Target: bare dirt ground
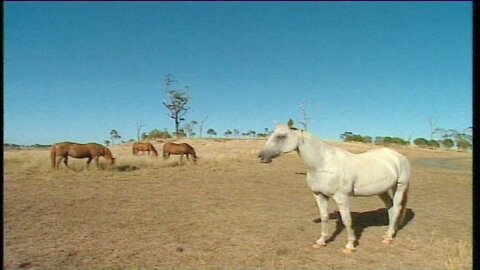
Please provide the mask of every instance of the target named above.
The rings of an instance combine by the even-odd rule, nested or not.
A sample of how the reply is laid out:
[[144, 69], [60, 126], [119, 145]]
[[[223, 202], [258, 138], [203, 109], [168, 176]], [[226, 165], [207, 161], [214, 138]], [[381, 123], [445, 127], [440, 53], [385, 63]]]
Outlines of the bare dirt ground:
[[[340, 251], [346, 243], [346, 232], [339, 223], [334, 202], [330, 204], [331, 218], [329, 225], [334, 238], [325, 248], [313, 249], [312, 244], [320, 237], [320, 224], [315, 222], [319, 215], [313, 198], [305, 182], [305, 167], [298, 156], [294, 153], [279, 157], [270, 164], [260, 164], [255, 153], [264, 144], [263, 140], [224, 141], [194, 140], [189, 142], [196, 149], [200, 159], [197, 165], [177, 162], [178, 156], [166, 161], [148, 156], [132, 156], [129, 144], [110, 148], [119, 162], [114, 170], [84, 169], [86, 160], [71, 160], [72, 170], [51, 171], [48, 150], [4, 151], [4, 268], [9, 269], [470, 269], [472, 265], [472, 184], [471, 153], [465, 153], [406, 148], [396, 148], [408, 157], [413, 166], [413, 177], [410, 189], [407, 217], [408, 222], [391, 245], [382, 244], [382, 236], [387, 227], [386, 211], [378, 197], [351, 198], [354, 229], [358, 237], [357, 253], [344, 254]], [[356, 153], [375, 147], [371, 145], [332, 143]], [[162, 143], [158, 142], [154, 144], [160, 151]]]

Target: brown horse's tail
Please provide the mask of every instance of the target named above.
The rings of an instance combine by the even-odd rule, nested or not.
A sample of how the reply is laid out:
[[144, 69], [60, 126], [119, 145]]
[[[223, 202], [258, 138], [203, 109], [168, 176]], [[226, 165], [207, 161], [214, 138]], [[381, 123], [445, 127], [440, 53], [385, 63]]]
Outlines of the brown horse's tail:
[[154, 146], [151, 144], [150, 145], [152, 152], [153, 150], [154, 155], [158, 157], [158, 153]]
[[51, 160], [52, 168], [56, 169], [56, 149], [55, 151], [56, 145], [54, 144], [51, 148], [50, 156]]

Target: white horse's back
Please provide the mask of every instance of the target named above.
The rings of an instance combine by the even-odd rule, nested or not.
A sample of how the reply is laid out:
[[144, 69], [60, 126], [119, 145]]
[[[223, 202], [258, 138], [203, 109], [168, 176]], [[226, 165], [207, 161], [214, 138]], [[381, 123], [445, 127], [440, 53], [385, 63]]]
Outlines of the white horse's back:
[[385, 192], [394, 187], [399, 183], [408, 184], [410, 177], [410, 166], [406, 157], [391, 149], [387, 148], [379, 148], [359, 154], [353, 154], [355, 162], [353, 162], [355, 168], [353, 168], [356, 175], [353, 185], [353, 196], [370, 196]]

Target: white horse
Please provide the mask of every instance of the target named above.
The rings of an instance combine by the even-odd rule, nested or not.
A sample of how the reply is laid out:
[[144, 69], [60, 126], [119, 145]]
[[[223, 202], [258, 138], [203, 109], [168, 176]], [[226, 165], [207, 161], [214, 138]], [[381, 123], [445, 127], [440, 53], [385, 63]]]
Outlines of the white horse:
[[[328, 199], [332, 197], [339, 209], [342, 221], [346, 228], [348, 241], [343, 252], [348, 253], [355, 251], [355, 243], [356, 239], [352, 227], [349, 200], [349, 196], [369, 196], [378, 195], [388, 208], [389, 224], [388, 229], [384, 237], [383, 243], [390, 244], [396, 232], [398, 224], [402, 225], [405, 216], [408, 190], [410, 178], [410, 165], [406, 157], [393, 150], [386, 148], [374, 149], [358, 155], [327, 144], [313, 137], [307, 133], [285, 125], [278, 125], [258, 155], [263, 163], [269, 163], [273, 158], [296, 150], [308, 169], [306, 181], [313, 193], [320, 212], [321, 226], [321, 237], [316, 241], [315, 248], [326, 245], [328, 234]], [[389, 190], [392, 190], [393, 200], [389, 194]]]

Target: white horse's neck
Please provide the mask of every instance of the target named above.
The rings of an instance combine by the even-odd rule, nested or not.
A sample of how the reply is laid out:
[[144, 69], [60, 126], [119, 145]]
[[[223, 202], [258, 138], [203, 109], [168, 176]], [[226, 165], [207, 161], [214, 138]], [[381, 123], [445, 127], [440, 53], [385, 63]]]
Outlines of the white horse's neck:
[[298, 130], [297, 135], [299, 139], [298, 150], [300, 156], [304, 162], [307, 166], [309, 170], [315, 170], [322, 169], [328, 162], [333, 156], [335, 151], [333, 146], [331, 146], [320, 140], [313, 137], [309, 134]]

